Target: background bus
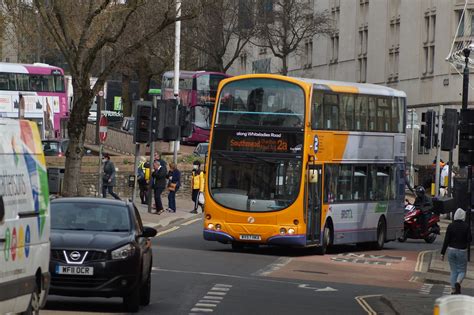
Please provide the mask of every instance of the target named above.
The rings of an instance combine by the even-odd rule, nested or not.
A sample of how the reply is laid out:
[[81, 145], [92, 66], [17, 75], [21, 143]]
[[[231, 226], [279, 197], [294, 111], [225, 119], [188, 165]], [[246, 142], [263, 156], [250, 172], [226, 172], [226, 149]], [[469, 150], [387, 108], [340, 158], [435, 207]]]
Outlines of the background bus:
[[405, 116], [405, 93], [387, 87], [365, 84], [284, 77], [273, 75], [248, 75], [225, 79], [219, 91], [211, 135], [206, 177], [204, 239], [231, 244], [236, 248], [248, 243], [298, 246], [319, 246], [322, 252], [331, 244], [358, 243], [370, 243], [379, 249], [384, 246], [384, 242], [397, 239], [403, 228], [404, 174], [406, 153]]
[[[216, 72], [194, 71], [180, 71], [179, 97], [183, 105], [190, 106], [191, 119], [193, 126], [193, 134], [188, 138], [184, 138], [184, 142], [198, 143], [209, 141], [210, 122], [212, 118], [215, 99], [219, 82], [229, 76], [223, 73]], [[174, 71], [168, 71], [163, 74], [162, 83], [162, 100], [174, 99], [173, 87]]]
[[0, 63], [0, 115], [4, 117], [15, 118], [19, 118], [19, 106], [24, 107], [24, 118], [34, 121], [38, 124], [41, 137], [51, 139], [65, 137], [67, 119], [69, 112], [66, 92], [64, 80], [64, 71], [60, 68], [41, 63], [29, 64]]

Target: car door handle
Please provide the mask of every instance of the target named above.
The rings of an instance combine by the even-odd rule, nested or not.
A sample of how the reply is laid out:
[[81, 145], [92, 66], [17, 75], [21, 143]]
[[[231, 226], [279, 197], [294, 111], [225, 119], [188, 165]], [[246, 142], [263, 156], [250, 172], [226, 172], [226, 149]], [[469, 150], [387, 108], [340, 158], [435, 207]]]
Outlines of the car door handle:
[[19, 218], [26, 218], [33, 217], [37, 217], [39, 216], [39, 212], [33, 211], [24, 211], [26, 212], [22, 212], [18, 213]]

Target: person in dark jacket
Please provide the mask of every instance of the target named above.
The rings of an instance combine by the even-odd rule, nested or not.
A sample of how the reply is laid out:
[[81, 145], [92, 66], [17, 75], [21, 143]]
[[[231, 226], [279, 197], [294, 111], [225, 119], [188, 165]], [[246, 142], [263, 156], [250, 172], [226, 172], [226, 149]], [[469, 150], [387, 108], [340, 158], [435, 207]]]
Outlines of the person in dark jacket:
[[155, 200], [156, 210], [156, 214], [160, 214], [164, 212], [163, 203], [162, 205], [161, 195], [166, 187], [166, 177], [167, 173], [166, 169], [166, 165], [162, 165], [159, 160], [155, 160], [153, 164], [153, 168], [154, 170], [152, 175], [153, 181], [153, 186]]
[[102, 181], [103, 183], [102, 188], [102, 192], [103, 198], [106, 198], [107, 194], [107, 190], [110, 195], [111, 195], [116, 199], [120, 200], [119, 196], [113, 191], [113, 187], [115, 186], [116, 182], [116, 176], [115, 167], [112, 161], [110, 161], [110, 157], [108, 154], [104, 154], [103, 160], [102, 160], [104, 164], [103, 169], [103, 174]]
[[169, 163], [170, 169], [167, 176], [168, 180], [168, 191], [169, 189], [168, 198], [168, 211], [173, 213], [176, 212], [176, 202], [175, 197], [177, 192], [180, 187], [181, 181], [180, 183], [181, 174], [177, 167], [178, 166], [174, 163]]
[[454, 215], [454, 222], [448, 225], [443, 245], [441, 251], [441, 258], [443, 261], [447, 249], [448, 251], [448, 259], [451, 271], [450, 283], [451, 281], [452, 294], [461, 294], [461, 284], [466, 274], [467, 268], [467, 249], [472, 239], [471, 231], [468, 224], [464, 221], [466, 215], [465, 211], [458, 207]]

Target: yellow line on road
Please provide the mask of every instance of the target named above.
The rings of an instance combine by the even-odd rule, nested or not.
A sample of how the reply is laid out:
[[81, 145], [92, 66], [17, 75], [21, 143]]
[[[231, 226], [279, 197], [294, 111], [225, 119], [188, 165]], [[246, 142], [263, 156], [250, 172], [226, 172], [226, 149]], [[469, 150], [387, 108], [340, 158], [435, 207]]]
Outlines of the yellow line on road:
[[179, 229], [179, 226], [175, 226], [171, 228], [160, 232], [159, 233], [158, 232], [156, 236], [160, 236], [171, 232], [175, 231]]
[[196, 222], [202, 220], [202, 218], [198, 218], [191, 220], [181, 224], [181, 226], [186, 226]]
[[363, 296], [359, 296], [355, 297], [355, 299], [364, 310], [365, 311], [370, 315], [377, 315], [377, 313], [365, 300], [365, 298], [375, 297], [379, 297], [382, 295], [367, 295]]

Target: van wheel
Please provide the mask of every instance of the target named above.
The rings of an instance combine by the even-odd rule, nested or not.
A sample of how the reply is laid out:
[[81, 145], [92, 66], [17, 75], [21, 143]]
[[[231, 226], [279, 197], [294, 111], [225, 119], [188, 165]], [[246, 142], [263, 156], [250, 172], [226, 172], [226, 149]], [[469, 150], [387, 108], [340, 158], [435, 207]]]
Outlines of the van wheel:
[[40, 293], [36, 285], [36, 283], [33, 291], [31, 295], [30, 301], [27, 310], [24, 312], [20, 314], [24, 315], [39, 315], [40, 305]]
[[140, 304], [140, 295], [141, 289], [137, 289], [132, 291], [129, 295], [124, 297], [123, 299], [123, 303], [127, 312], [131, 312], [133, 313], [138, 312]]

